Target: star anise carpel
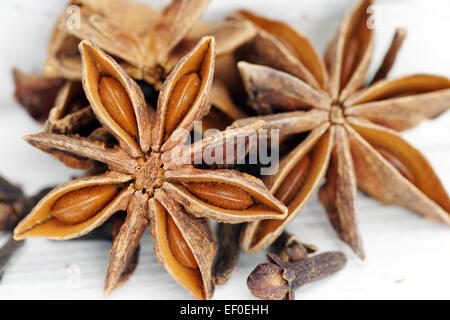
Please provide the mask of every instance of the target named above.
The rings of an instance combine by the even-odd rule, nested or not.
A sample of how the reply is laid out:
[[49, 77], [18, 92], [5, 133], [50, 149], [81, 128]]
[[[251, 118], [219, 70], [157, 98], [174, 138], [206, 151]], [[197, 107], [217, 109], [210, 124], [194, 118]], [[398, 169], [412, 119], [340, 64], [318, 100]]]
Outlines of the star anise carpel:
[[51, 109], [54, 106], [55, 100], [61, 88], [64, 84], [64, 80], [57, 78], [49, 78], [37, 73], [27, 74], [23, 73], [15, 68], [12, 71], [14, 81], [15, 89], [14, 95], [16, 100], [22, 105], [32, 118], [41, 123], [45, 122]]
[[[423, 155], [399, 136], [397, 132], [415, 127], [423, 120], [437, 117], [450, 107], [450, 80], [442, 76], [423, 74], [412, 75], [390, 80], [385, 78], [391, 68], [405, 36], [403, 28], [398, 30], [384, 61], [371, 84], [365, 85], [374, 43], [374, 30], [368, 26], [370, 0], [363, 0], [358, 2], [341, 23], [326, 52], [325, 58], [321, 59], [316, 50], [306, 37], [284, 23], [260, 17], [245, 11], [238, 12], [235, 16], [252, 22], [259, 30], [257, 36], [238, 52], [237, 57], [248, 62], [240, 62], [239, 67], [252, 107], [262, 116], [235, 122], [240, 125], [251, 123], [254, 119], [264, 120], [266, 128], [279, 128], [281, 135], [307, 133], [307, 137], [281, 161], [278, 173], [263, 180], [274, 195], [289, 207], [289, 215], [283, 220], [270, 220], [248, 223], [241, 238], [241, 245], [247, 250], [255, 252], [265, 248], [279, 236], [284, 228], [305, 205], [315, 191], [320, 187], [319, 197], [338, 236], [350, 246], [360, 257], [364, 258], [363, 246], [357, 225], [356, 208], [356, 194], [357, 188], [383, 203], [400, 205], [417, 213], [430, 220], [450, 224], [450, 199], [432, 168]], [[327, 182], [320, 188], [321, 181], [325, 176]]]
[[[83, 136], [89, 136], [98, 124], [81, 88], [81, 57], [78, 50], [78, 43], [83, 40], [90, 40], [113, 57], [135, 80], [140, 80], [140, 87], [145, 86], [153, 91], [159, 90], [163, 81], [181, 57], [191, 50], [203, 35], [212, 35], [216, 38], [216, 55], [227, 57], [240, 45], [254, 35], [255, 29], [250, 23], [242, 21], [227, 21], [218, 25], [211, 25], [197, 21], [209, 1], [193, 1], [173, 0], [162, 12], [146, 5], [120, 0], [73, 0], [68, 4], [54, 29], [49, 45], [49, 56], [45, 65], [45, 76], [21, 74], [14, 72], [18, 100], [36, 120], [42, 121], [48, 118], [45, 124], [45, 131], [53, 133], [73, 134], [77, 133]], [[233, 102], [227, 89], [220, 79], [216, 76], [211, 92], [213, 107], [207, 117], [203, 119], [203, 129], [216, 128], [223, 130], [229, 124], [245, 115]], [[87, 168], [91, 163], [66, 156], [65, 164], [77, 168]], [[61, 89], [50, 87], [52, 83], [58, 83]], [[153, 104], [153, 92], [149, 92], [151, 96], [150, 106]], [[49, 108], [55, 106], [49, 114]], [[149, 100], [149, 93], [144, 96]]]
[[52, 37], [49, 48], [50, 55], [45, 64], [45, 73], [49, 76], [77, 80], [81, 78], [81, 60], [76, 47], [78, 42], [82, 40], [90, 40], [103, 50], [115, 58], [131, 77], [137, 80], [144, 80], [159, 88], [166, 76], [173, 68], [180, 58], [193, 48], [201, 36], [211, 35], [216, 38], [217, 46], [216, 50], [218, 56], [226, 55], [231, 52], [254, 34], [254, 29], [247, 23], [240, 21], [228, 21], [216, 26], [212, 26], [199, 22], [200, 17], [210, 2], [209, 0], [173, 0], [161, 11], [144, 5], [121, 0], [96, 1], [88, 0], [71, 1], [71, 5], [78, 5], [80, 14], [78, 27], [70, 23], [73, 19], [73, 12], [69, 11], [62, 14]]
[[141, 90], [134, 80], [124, 71], [116, 61], [89, 41], [82, 41], [79, 46], [82, 59], [83, 87], [87, 98], [98, 121], [116, 140], [116, 144], [108, 144], [98, 140], [72, 135], [42, 133], [26, 136], [25, 140], [33, 146], [46, 150], [50, 149], [104, 163], [110, 168], [106, 173], [74, 180], [57, 187], [41, 200], [15, 230], [15, 239], [21, 239], [37, 236], [60, 240], [80, 237], [100, 225], [117, 212], [126, 211], [126, 218], [113, 242], [105, 285], [105, 294], [109, 293], [120, 284], [129, 264], [133, 259], [139, 240], [150, 222], [151, 234], [155, 239], [154, 250], [159, 260], [173, 277], [199, 299], [209, 299], [212, 295], [215, 286], [211, 276], [211, 268], [216, 250], [216, 242], [207, 218], [212, 218], [220, 222], [239, 223], [264, 219], [280, 219], [286, 216], [287, 208], [271, 194], [260, 180], [244, 173], [225, 169], [196, 168], [195, 163], [199, 156], [198, 151], [211, 146], [222, 147], [239, 136], [262, 127], [262, 121], [248, 126], [223, 131], [192, 144], [188, 152], [177, 158], [175, 148], [184, 142], [182, 132], [192, 130], [194, 121], [201, 119], [209, 110], [209, 96], [214, 70], [214, 38], [205, 36], [189, 54], [183, 57], [162, 85], [155, 114], [151, 117]]

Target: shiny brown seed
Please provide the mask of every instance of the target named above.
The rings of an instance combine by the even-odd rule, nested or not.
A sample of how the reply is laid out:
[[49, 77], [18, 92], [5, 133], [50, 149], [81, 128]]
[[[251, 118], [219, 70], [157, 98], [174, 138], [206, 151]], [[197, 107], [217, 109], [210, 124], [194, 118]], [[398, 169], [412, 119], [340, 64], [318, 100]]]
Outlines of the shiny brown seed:
[[175, 130], [177, 126], [187, 114], [197, 96], [200, 89], [201, 79], [197, 73], [190, 73], [181, 77], [177, 82], [173, 89], [169, 99], [166, 113], [165, 130], [166, 137], [169, 137], [171, 133]]
[[415, 179], [414, 176], [408, 168], [397, 158], [391, 153], [385, 149], [384, 149], [380, 147], [374, 147], [388, 162], [398, 170], [400, 174], [401, 174], [412, 183], [414, 184]]
[[250, 194], [242, 189], [238, 187], [222, 183], [212, 182], [193, 182], [185, 184], [190, 192], [205, 202], [221, 208], [235, 210], [242, 210], [251, 206], [254, 202]]
[[125, 89], [117, 79], [110, 77], [102, 77], [99, 83], [99, 94], [101, 101], [108, 113], [115, 121], [122, 128], [129, 134], [134, 137], [137, 137], [137, 123], [136, 118], [132, 104]]
[[191, 250], [186, 242], [183, 237], [179, 229], [169, 214], [167, 216], [167, 232], [170, 249], [176, 260], [181, 264], [186, 267], [193, 269], [198, 269], [198, 265], [193, 255]]
[[115, 185], [102, 185], [100, 186], [96, 186], [88, 187], [68, 193], [57, 200], [54, 204], [51, 211], [52, 216], [62, 222], [69, 224], [75, 224], [83, 222], [87, 220], [102, 210], [106, 205], [112, 201], [119, 191]]
[[290, 203], [301, 187], [307, 175], [310, 164], [310, 158], [307, 154], [289, 173], [286, 177], [281, 185], [275, 193], [275, 197], [287, 205]]

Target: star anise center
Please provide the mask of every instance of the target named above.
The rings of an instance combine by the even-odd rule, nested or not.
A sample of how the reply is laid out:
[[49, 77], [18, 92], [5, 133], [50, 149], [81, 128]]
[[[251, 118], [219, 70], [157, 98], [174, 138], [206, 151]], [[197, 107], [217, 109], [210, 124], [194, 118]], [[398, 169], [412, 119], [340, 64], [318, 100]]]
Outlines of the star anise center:
[[330, 119], [330, 123], [335, 124], [342, 124], [345, 120], [342, 107], [338, 105], [333, 105], [330, 110], [330, 114], [329, 115]]
[[135, 175], [135, 189], [140, 190], [144, 193], [151, 195], [153, 195], [154, 191], [162, 185], [164, 173], [163, 166], [161, 159], [161, 154], [156, 152], [151, 152], [146, 158], [142, 158], [138, 160], [139, 165], [136, 167], [134, 175]]

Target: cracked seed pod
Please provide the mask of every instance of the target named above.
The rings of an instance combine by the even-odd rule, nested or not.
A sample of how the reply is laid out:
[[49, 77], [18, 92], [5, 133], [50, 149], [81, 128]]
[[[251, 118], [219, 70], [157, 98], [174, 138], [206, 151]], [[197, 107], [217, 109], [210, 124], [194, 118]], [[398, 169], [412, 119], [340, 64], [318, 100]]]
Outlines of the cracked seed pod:
[[151, 224], [152, 230], [152, 234], [155, 239], [154, 249], [158, 259], [166, 268], [171, 275], [179, 282], [197, 299], [203, 299], [208, 296], [212, 296], [214, 289], [214, 283], [211, 275], [212, 261], [211, 256], [215, 256], [216, 250], [216, 242], [214, 234], [211, 229], [208, 220], [204, 218], [194, 218], [194, 216], [187, 215], [180, 205], [170, 197], [162, 190], [160, 189], [155, 192], [155, 199], [150, 200], [150, 205], [154, 214], [154, 219]]
[[[95, 115], [104, 128], [116, 138], [117, 144], [112, 146], [76, 136], [42, 133], [26, 136], [24, 140], [39, 148], [49, 148], [106, 163], [109, 170], [103, 175], [91, 176], [71, 181], [56, 188], [37, 204], [30, 214], [16, 227], [14, 235], [17, 240], [33, 236], [61, 239], [76, 238], [88, 233], [118, 211], [127, 211], [126, 218], [114, 240], [104, 290], [107, 295], [120, 283], [122, 276], [132, 260], [144, 230], [151, 220], [152, 234], [155, 238], [155, 250], [159, 259], [172, 275], [198, 299], [210, 299], [213, 292], [211, 268], [215, 253], [216, 244], [205, 218], [210, 218], [231, 223], [237, 223], [262, 219], [283, 219], [287, 212], [283, 204], [270, 194], [260, 180], [231, 170], [194, 169], [197, 151], [213, 146], [223, 148], [225, 144], [262, 127], [260, 122], [241, 128], [227, 130], [194, 143], [182, 160], [190, 160], [183, 163], [177, 162], [178, 157], [172, 157], [175, 147], [184, 141], [179, 134], [180, 129], [191, 130], [194, 121], [202, 118], [209, 108], [208, 96], [211, 86], [214, 68], [214, 38], [204, 37], [191, 52], [182, 59], [165, 81], [160, 93], [156, 112], [151, 122], [141, 89], [111, 57], [87, 40], [80, 43], [80, 50], [83, 60], [83, 87]], [[236, 205], [231, 209], [221, 200], [225, 197]], [[183, 189], [183, 197], [171, 193], [175, 189]], [[186, 83], [195, 83], [187, 88]]]
[[65, 134], [82, 134], [91, 131], [97, 124], [96, 120], [82, 89], [81, 83], [72, 81], [67, 81], [65, 85], [60, 89], [56, 98], [55, 103], [49, 114], [48, 118], [45, 123], [44, 127], [47, 132]]
[[116, 58], [129, 75], [138, 80], [144, 80], [157, 87], [161, 85], [164, 78], [173, 68], [181, 57], [191, 50], [202, 36], [213, 35], [219, 42], [217, 48], [219, 56], [226, 55], [253, 36], [255, 31], [249, 24], [241, 21], [230, 21], [218, 26], [211, 26], [197, 22], [209, 2], [208, 0], [173, 0], [162, 12], [146, 6], [124, 1], [115, 0], [110, 3], [103, 1], [101, 6], [92, 1], [78, 1], [71, 3], [80, 6], [80, 28], [74, 28], [66, 22], [71, 18], [72, 13], [65, 13], [61, 16], [51, 44], [50, 56], [46, 63], [46, 75], [61, 77], [74, 80], [81, 79], [81, 60], [72, 43], [71, 54], [67, 57], [63, 54], [65, 50], [60, 49], [62, 41], [55, 41], [64, 36], [71, 39], [90, 40], [94, 42], [101, 48]]
[[[121, 0], [72, 0], [58, 19], [50, 41], [48, 47], [49, 56], [45, 63], [45, 72], [46, 76], [63, 78], [75, 81], [81, 79], [81, 57], [78, 50], [78, 46], [81, 40], [69, 31], [73, 28], [72, 23], [75, 18], [82, 26], [85, 24], [90, 25], [92, 19], [91, 33], [96, 34], [104, 34], [105, 38], [111, 41], [108, 32], [114, 31], [116, 34], [121, 31], [131, 33], [141, 33], [148, 29], [153, 27], [160, 15], [159, 11], [145, 5]], [[105, 25], [101, 24], [104, 19], [114, 21], [114, 26]], [[79, 13], [71, 10], [71, 6], [78, 6], [80, 17], [73, 16]], [[120, 30], [116, 27], [120, 25]]]
[[[227, 21], [217, 26], [209, 25], [197, 21], [209, 1], [205, 0], [192, 1], [174, 0], [161, 12], [149, 7], [120, 0], [95, 2], [90, 0], [72, 1], [71, 5], [80, 6], [80, 28], [73, 28], [69, 22], [73, 19], [73, 11], [66, 11], [60, 18], [50, 44], [50, 56], [45, 63], [45, 72], [48, 76], [65, 78], [76, 81], [81, 78], [81, 60], [77, 48], [79, 41], [90, 40], [115, 58], [131, 77], [137, 80], [144, 80], [159, 89], [166, 76], [174, 67], [181, 57], [191, 50], [202, 36], [211, 35], [215, 37], [217, 55], [225, 60], [235, 49], [255, 35], [255, 29], [250, 23], [243, 21]], [[233, 121], [245, 116], [224, 93], [225, 86], [215, 81], [212, 92], [213, 112], [205, 118], [204, 130], [211, 128], [223, 129]]]

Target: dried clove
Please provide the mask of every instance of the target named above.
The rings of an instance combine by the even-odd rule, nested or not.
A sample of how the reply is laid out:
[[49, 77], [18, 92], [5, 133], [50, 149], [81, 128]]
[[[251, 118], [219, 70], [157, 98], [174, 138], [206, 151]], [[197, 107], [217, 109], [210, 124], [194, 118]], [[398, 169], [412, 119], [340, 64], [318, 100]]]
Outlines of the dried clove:
[[242, 224], [232, 224], [220, 223], [218, 229], [218, 240], [219, 246], [215, 262], [213, 268], [213, 273], [216, 284], [223, 284], [227, 282], [231, 276], [233, 271], [235, 268], [238, 261], [240, 251], [239, 240], [240, 232], [242, 228]]
[[294, 300], [294, 291], [298, 288], [313, 281], [324, 278], [342, 269], [348, 260], [342, 252], [326, 252], [304, 259], [290, 263], [283, 262], [277, 255], [270, 253], [267, 255], [269, 262], [258, 265], [252, 272], [247, 280], [247, 284], [253, 295], [261, 299], [268, 300]]
[[314, 253], [319, 249], [315, 246], [310, 244], [305, 244], [300, 241], [297, 236], [284, 231], [273, 244], [271, 249], [282, 261], [286, 263], [293, 262], [307, 258], [308, 254]]

